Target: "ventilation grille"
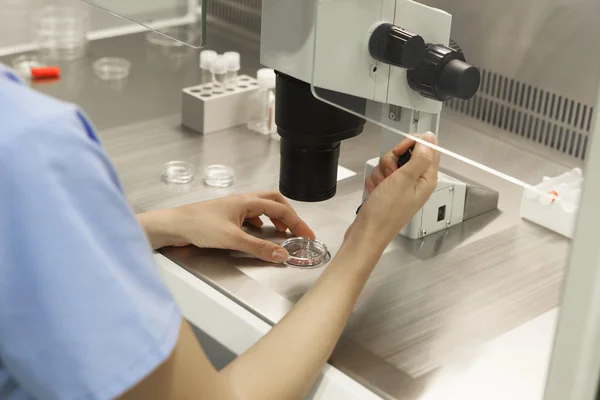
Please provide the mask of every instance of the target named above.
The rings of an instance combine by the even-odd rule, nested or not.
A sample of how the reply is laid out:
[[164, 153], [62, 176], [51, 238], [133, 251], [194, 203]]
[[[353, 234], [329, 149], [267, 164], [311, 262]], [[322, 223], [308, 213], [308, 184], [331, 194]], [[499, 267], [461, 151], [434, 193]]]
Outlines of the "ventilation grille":
[[593, 109], [592, 105], [586, 105], [516, 80], [498, 74], [487, 70], [482, 70], [482, 80], [479, 93], [470, 101], [452, 100], [446, 103], [447, 107], [460, 113], [469, 116], [507, 132], [530, 140], [538, 144], [558, 151], [583, 161], [587, 150], [589, 133], [592, 127], [593, 115]]
[[208, 6], [207, 15], [211, 18], [239, 30], [242, 30], [253, 36], [259, 36], [261, 29], [261, 18], [262, 0], [207, 0]]

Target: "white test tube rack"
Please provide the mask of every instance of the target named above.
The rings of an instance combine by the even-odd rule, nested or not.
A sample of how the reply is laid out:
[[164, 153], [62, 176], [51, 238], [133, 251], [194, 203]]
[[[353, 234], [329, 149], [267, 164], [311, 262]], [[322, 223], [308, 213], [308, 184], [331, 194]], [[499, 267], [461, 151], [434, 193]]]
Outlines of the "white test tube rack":
[[522, 198], [520, 214], [522, 218], [535, 223], [569, 238], [573, 238], [576, 223], [579, 210], [580, 199], [583, 182], [583, 175], [580, 169], [576, 168], [556, 177], [544, 177], [542, 182], [535, 186], [536, 191], [529, 189], [525, 189]]
[[215, 91], [215, 83], [208, 83], [182, 89], [182, 125], [201, 134], [206, 134], [246, 124], [249, 118], [249, 107], [252, 96], [260, 89], [257, 80], [247, 75], [242, 75], [237, 78], [237, 83]]

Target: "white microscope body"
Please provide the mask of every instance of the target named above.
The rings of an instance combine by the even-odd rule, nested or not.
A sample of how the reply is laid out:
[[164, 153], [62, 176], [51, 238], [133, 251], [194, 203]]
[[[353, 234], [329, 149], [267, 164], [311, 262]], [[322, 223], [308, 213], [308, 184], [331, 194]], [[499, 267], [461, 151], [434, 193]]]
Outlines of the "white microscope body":
[[[467, 99], [475, 94], [479, 86], [479, 71], [465, 63], [461, 50], [450, 48], [451, 15], [443, 11], [409, 0], [263, 0], [261, 51], [261, 63], [281, 73], [326, 91], [319, 97], [329, 103], [339, 106], [334, 96], [328, 97], [329, 91], [367, 100], [367, 106], [360, 110], [347, 107], [347, 111], [374, 121], [381, 121], [381, 155], [392, 148], [408, 133], [438, 132], [442, 101], [455, 97]], [[463, 222], [467, 184], [440, 173], [438, 187], [428, 202], [400, 233], [412, 239], [420, 238]], [[365, 178], [377, 164], [378, 157], [366, 162]], [[419, 46], [423, 46], [423, 55], [417, 62], [413, 57], [419, 50]]]

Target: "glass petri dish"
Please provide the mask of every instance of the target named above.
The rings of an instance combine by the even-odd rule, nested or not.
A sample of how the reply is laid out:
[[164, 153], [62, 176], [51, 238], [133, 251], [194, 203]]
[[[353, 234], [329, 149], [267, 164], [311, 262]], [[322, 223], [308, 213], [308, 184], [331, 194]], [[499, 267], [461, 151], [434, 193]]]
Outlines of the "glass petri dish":
[[204, 183], [209, 186], [223, 188], [231, 186], [233, 184], [235, 176], [235, 171], [230, 167], [223, 165], [210, 165], [204, 169]]
[[329, 252], [325, 244], [318, 240], [314, 240], [306, 237], [295, 237], [285, 241], [282, 245], [288, 252], [289, 256], [285, 263], [288, 266], [296, 268], [317, 268], [326, 264], [330, 261], [331, 257]]
[[41, 61], [36, 55], [32, 54], [25, 54], [16, 57], [11, 60], [11, 62], [13, 69], [18, 70], [28, 71], [32, 68], [41, 67], [45, 65]]
[[105, 57], [99, 59], [94, 62], [93, 67], [96, 74], [100, 79], [105, 80], [119, 80], [124, 79], [128, 77], [130, 73], [131, 63], [123, 58], [111, 57]]
[[59, 60], [72, 60], [80, 58], [86, 55], [88, 42], [87, 36], [90, 23], [89, 12], [81, 7], [50, 5], [44, 7], [33, 13], [32, 28], [34, 39], [39, 48], [40, 55], [44, 58], [49, 58]]
[[31, 68], [43, 67], [44, 63], [34, 54], [25, 54], [16, 57], [11, 60], [11, 64], [14, 70], [23, 80], [27, 81], [31, 79]]
[[165, 164], [163, 170], [163, 176], [166, 181], [170, 183], [176, 183], [183, 184], [191, 182], [193, 180], [195, 172], [195, 168], [192, 164], [182, 161], [172, 161]]

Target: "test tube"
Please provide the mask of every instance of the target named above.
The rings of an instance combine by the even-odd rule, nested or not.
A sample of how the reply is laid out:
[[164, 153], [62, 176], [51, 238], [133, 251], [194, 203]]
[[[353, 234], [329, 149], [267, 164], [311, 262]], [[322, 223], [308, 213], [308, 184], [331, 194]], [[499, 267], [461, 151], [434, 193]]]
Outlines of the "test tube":
[[213, 62], [217, 56], [217, 52], [210, 50], [205, 50], [200, 53], [200, 57], [199, 64], [201, 71], [201, 84], [206, 84], [212, 82], [212, 73], [211, 71]]
[[223, 55], [226, 61], [227, 66], [226, 87], [231, 88], [237, 86], [237, 82], [238, 72], [241, 67], [241, 58], [239, 52], [227, 52]]
[[250, 112], [249, 121], [247, 125], [248, 129], [264, 135], [269, 135], [275, 131], [274, 115], [275, 97], [274, 91], [276, 84], [276, 77], [275, 73], [272, 69], [264, 68], [257, 71], [257, 79], [259, 86], [259, 90], [250, 98]]
[[260, 87], [266, 89], [266, 96], [263, 101], [265, 101], [265, 110], [266, 110], [264, 131], [260, 133], [267, 135], [270, 135], [276, 131], [274, 108], [275, 106], [275, 99], [276, 77], [274, 70], [266, 68], [267, 69], [262, 69], [257, 72], [257, 78]]
[[227, 70], [227, 66], [225, 58], [222, 56], [217, 56], [214, 60], [211, 70], [212, 74], [212, 81], [214, 85], [213, 90], [214, 93], [223, 93], [226, 84]]

